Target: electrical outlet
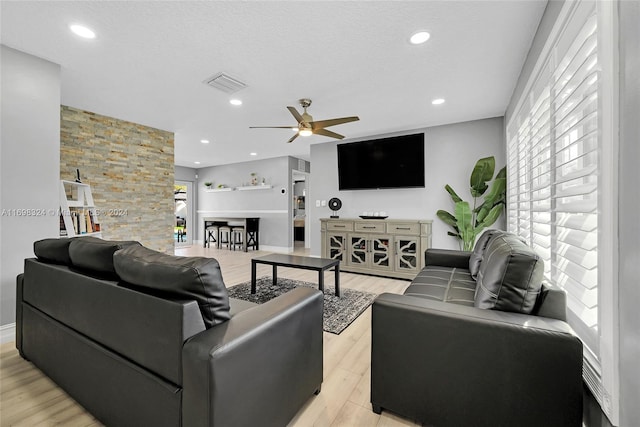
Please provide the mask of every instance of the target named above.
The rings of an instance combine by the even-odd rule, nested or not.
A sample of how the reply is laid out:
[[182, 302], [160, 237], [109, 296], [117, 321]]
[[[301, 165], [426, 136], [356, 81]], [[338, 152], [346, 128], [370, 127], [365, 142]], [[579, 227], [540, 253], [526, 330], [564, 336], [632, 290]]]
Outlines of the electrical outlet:
[[320, 200], [316, 200], [316, 207], [320, 207], [321, 205], [321, 204]]
[[324, 206], [322, 207], [326, 206], [327, 202], [326, 200], [322, 200], [321, 202], [321, 206]]

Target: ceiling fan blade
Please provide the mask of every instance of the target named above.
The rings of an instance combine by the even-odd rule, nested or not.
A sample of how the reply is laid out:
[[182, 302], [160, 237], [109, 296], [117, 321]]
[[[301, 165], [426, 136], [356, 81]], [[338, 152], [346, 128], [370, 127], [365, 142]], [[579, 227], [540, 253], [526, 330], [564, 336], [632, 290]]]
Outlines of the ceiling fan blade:
[[294, 107], [290, 106], [287, 107], [287, 108], [291, 113], [297, 121], [299, 123], [305, 120], [303, 118], [300, 114]]
[[333, 138], [339, 139], [343, 139], [345, 137], [344, 136], [328, 130], [322, 128], [312, 131], [316, 135], [321, 135]]
[[297, 133], [295, 134], [286, 142], [290, 143], [297, 138], [299, 134]]
[[350, 122], [357, 121], [360, 119], [356, 116], [350, 116], [352, 117], [347, 117], [332, 119], [316, 121], [310, 123], [313, 129], [322, 128], [328, 127]]
[[261, 127], [255, 126], [251, 126], [248, 128], [270, 128], [287, 129], [293, 129], [293, 126], [265, 126]]

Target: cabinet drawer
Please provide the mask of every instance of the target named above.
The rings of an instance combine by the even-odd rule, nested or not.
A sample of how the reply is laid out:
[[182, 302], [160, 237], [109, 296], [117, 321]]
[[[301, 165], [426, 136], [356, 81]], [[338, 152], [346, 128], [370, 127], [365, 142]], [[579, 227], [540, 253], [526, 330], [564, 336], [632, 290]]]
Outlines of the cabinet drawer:
[[420, 223], [407, 223], [395, 222], [391, 222], [387, 224], [387, 233], [397, 234], [414, 235], [420, 235]]
[[356, 222], [354, 227], [356, 232], [363, 232], [372, 233], [370, 232], [379, 233], [385, 233], [385, 224], [382, 222]]
[[353, 223], [349, 222], [327, 222], [327, 230], [330, 231], [353, 231]]

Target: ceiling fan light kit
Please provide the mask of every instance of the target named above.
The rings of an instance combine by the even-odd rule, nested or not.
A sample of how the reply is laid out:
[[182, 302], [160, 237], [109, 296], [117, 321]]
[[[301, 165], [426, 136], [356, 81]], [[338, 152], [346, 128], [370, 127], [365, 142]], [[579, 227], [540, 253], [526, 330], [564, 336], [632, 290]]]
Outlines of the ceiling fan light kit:
[[290, 129], [298, 131], [286, 142], [291, 143], [299, 136], [309, 136], [313, 134], [325, 136], [337, 139], [343, 139], [344, 136], [326, 129], [328, 127], [351, 122], [359, 120], [359, 117], [355, 116], [345, 117], [318, 121], [314, 121], [312, 116], [308, 114], [307, 109], [312, 103], [311, 99], [303, 98], [298, 101], [303, 108], [303, 113], [301, 114], [292, 106], [286, 107], [294, 117], [298, 123], [298, 127], [286, 126], [252, 126], [249, 128], [269, 128]]

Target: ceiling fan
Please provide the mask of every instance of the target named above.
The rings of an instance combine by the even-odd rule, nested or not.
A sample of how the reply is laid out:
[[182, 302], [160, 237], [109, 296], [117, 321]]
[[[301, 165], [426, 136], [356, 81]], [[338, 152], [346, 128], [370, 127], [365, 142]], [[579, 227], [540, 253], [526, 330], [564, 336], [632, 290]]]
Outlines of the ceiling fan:
[[[293, 106], [288, 106], [287, 108], [295, 118], [298, 123], [296, 134], [288, 140], [289, 144], [299, 136], [309, 136], [313, 134], [325, 136], [343, 140], [344, 136], [326, 129], [328, 127], [346, 123], [359, 120], [359, 117], [355, 116], [316, 121], [313, 121], [313, 117], [307, 113], [307, 109], [312, 103], [311, 99], [304, 98], [299, 100], [300, 105], [303, 107], [304, 111], [301, 115]], [[249, 128], [269, 128], [296, 129], [296, 127], [290, 126], [266, 126], [262, 127], [252, 126]]]

